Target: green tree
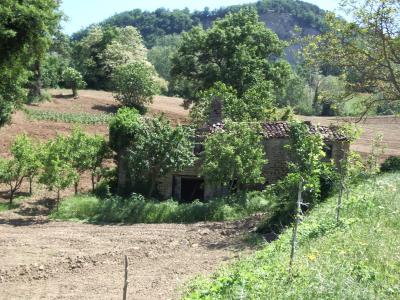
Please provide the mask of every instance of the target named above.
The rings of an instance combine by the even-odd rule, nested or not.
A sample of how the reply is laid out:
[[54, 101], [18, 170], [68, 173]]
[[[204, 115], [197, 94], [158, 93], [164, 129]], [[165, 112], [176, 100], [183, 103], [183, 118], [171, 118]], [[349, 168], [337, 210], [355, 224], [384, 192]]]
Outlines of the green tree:
[[50, 141], [44, 145], [41, 156], [43, 168], [42, 172], [39, 178], [39, 182], [47, 186], [50, 191], [56, 190], [57, 194], [56, 202], [58, 207], [60, 199], [60, 192], [73, 185], [77, 181], [78, 175], [71, 162], [69, 147], [67, 139], [61, 136], [57, 136], [55, 139]]
[[148, 58], [155, 68], [158, 74], [167, 81], [171, 81], [171, 77], [172, 61], [173, 57], [177, 51], [181, 40], [181, 35], [170, 35], [157, 39], [155, 46], [150, 49], [148, 53]]
[[144, 185], [147, 192], [148, 196], [153, 196], [156, 189], [156, 184], [159, 178], [167, 174], [172, 171], [180, 171], [185, 167], [191, 165], [194, 161], [193, 146], [193, 132], [190, 128], [182, 126], [173, 127], [167, 119], [162, 115], [156, 118], [142, 119], [140, 125], [136, 127], [135, 139], [128, 147], [127, 157], [130, 175], [136, 186], [140, 185]]
[[290, 73], [290, 65], [286, 62], [275, 59], [282, 55], [285, 44], [271, 30], [267, 29], [264, 23], [260, 22], [257, 13], [254, 9], [243, 9], [238, 12], [229, 14], [223, 19], [215, 22], [209, 31], [197, 26], [189, 32], [183, 34], [181, 44], [173, 60], [173, 66], [171, 71], [173, 88], [181, 95], [191, 99], [196, 99], [199, 91], [207, 90], [213, 86], [215, 82], [220, 81], [232, 87], [242, 96], [248, 88], [254, 84], [260, 77], [273, 83], [274, 88], [278, 88], [284, 85], [285, 80]]
[[18, 136], [12, 145], [11, 152], [14, 158], [15, 163], [20, 166], [21, 175], [29, 180], [29, 192], [31, 196], [33, 191], [32, 187], [34, 178], [38, 175], [41, 168], [40, 155], [40, 146], [36, 144], [25, 134]]
[[76, 180], [74, 184], [76, 195], [78, 192], [79, 182], [81, 177], [84, 172], [89, 171], [91, 172], [92, 180], [92, 188], [94, 191], [96, 169], [100, 167], [105, 157], [108, 153], [107, 145], [103, 137], [95, 135], [95, 136], [88, 135], [78, 128], [74, 128], [70, 137], [66, 137], [66, 144], [68, 148], [70, 162], [77, 174]]
[[267, 162], [262, 142], [262, 136], [258, 130], [258, 128], [247, 123], [243, 123], [226, 121], [224, 127], [215, 131], [208, 136], [205, 142], [204, 162], [201, 171], [202, 175], [210, 182], [214, 184], [229, 188], [231, 190], [235, 187], [238, 189], [243, 189], [250, 185], [259, 184], [264, 183], [265, 179], [262, 174], [262, 170]]
[[123, 28], [117, 28], [117, 34], [115, 38], [107, 45], [103, 53], [99, 55], [103, 61], [106, 74], [111, 74], [115, 71], [118, 66], [135, 62], [147, 62], [147, 50], [143, 44], [142, 37], [136, 28], [131, 26], [128, 26]]
[[190, 115], [193, 122], [201, 126], [208, 121], [214, 101], [220, 101], [222, 110], [222, 118], [231, 120], [237, 122], [250, 121], [248, 122], [257, 121], [262, 122], [276, 120], [286, 119], [290, 116], [285, 116], [287, 113], [287, 109], [280, 109], [276, 108], [275, 95], [272, 87], [272, 83], [268, 81], [257, 80], [254, 85], [250, 86], [248, 90], [240, 97], [234, 89], [218, 81], [211, 89], [201, 93], [199, 97], [200, 101], [195, 104], [190, 111]]
[[366, 111], [380, 102], [394, 102], [400, 100], [400, 61], [398, 53], [400, 52], [399, 34], [400, 8], [396, 0], [360, 0], [354, 1], [346, 0], [341, 2], [343, 10], [350, 15], [349, 23], [337, 17], [332, 13], [328, 14], [326, 20], [328, 31], [311, 41], [305, 51], [307, 59], [312, 63], [316, 61], [321, 64], [332, 64], [338, 67], [342, 76], [346, 81], [346, 87], [350, 98], [354, 93], [365, 92], [374, 94], [365, 100]]
[[73, 51], [74, 64], [77, 69], [82, 75], [90, 88], [111, 90], [113, 85], [110, 85], [111, 78], [116, 68], [121, 65], [138, 62], [147, 62], [147, 51], [143, 45], [141, 36], [135, 28], [130, 26], [123, 28], [119, 28], [108, 26], [101, 27], [99, 26], [93, 26], [83, 38], [74, 44]]
[[133, 107], [142, 112], [145, 112], [145, 104], [152, 102], [153, 98], [159, 91], [159, 87], [154, 70], [152, 67], [143, 63], [132, 63], [118, 67], [114, 73], [113, 80], [114, 89], [116, 92], [115, 98], [121, 102], [124, 106]]
[[[59, 2], [51, 0], [24, 1], [4, 0], [0, 6], [0, 115], [0, 126], [9, 121], [11, 112], [25, 99], [26, 95], [24, 88], [27, 82], [32, 62], [36, 65], [48, 48], [51, 35], [51, 33], [58, 23], [60, 15], [58, 11]], [[35, 73], [35, 77], [41, 74]]]
[[324, 148], [325, 144], [322, 135], [318, 133], [310, 133], [308, 125], [301, 122], [292, 122], [290, 125], [290, 143], [287, 147], [290, 153], [291, 161], [288, 165], [289, 169], [288, 180], [295, 183], [296, 188], [299, 181], [302, 181], [304, 190], [309, 192], [309, 204], [314, 204], [320, 200], [321, 190], [320, 180], [324, 173], [327, 169], [323, 160], [326, 155]]
[[8, 159], [0, 158], [0, 182], [6, 184], [9, 188], [9, 203], [11, 207], [16, 192], [19, 190], [25, 177], [25, 170], [21, 168], [22, 166], [16, 163], [15, 159]]
[[0, 182], [4, 183], [9, 186], [10, 194], [10, 206], [15, 196], [15, 195], [20, 189], [24, 179], [28, 177], [30, 184], [30, 193], [32, 193], [32, 180], [38, 173], [41, 166], [38, 157], [38, 147], [25, 135], [19, 135], [15, 140], [11, 147], [12, 158], [6, 159], [0, 159]]
[[65, 87], [72, 89], [73, 97], [76, 98], [78, 97], [78, 89], [83, 89], [86, 85], [86, 84], [83, 80], [83, 79], [82, 75], [78, 71], [73, 68], [69, 67], [67, 67], [64, 71], [62, 75], [63, 76], [63, 80]]

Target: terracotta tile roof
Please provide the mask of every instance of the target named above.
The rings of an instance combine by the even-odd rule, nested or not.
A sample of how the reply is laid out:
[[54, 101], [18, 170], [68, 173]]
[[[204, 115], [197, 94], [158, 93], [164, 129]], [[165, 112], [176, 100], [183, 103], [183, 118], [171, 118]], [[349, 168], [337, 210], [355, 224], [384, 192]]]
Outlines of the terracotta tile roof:
[[[340, 133], [339, 128], [335, 126], [329, 126], [313, 125], [309, 122], [305, 122], [306, 125], [308, 125], [310, 133], [314, 134], [318, 132], [322, 135], [325, 140], [338, 141], [346, 141], [347, 137], [344, 134]], [[278, 138], [288, 138], [290, 131], [289, 122], [278, 121], [280, 122], [268, 122], [263, 124], [264, 134], [267, 139]]]
[[[283, 138], [288, 138], [290, 131], [290, 126], [288, 122], [282, 121], [275, 122], [267, 122], [262, 125], [266, 139]], [[308, 125], [310, 133], [314, 133], [318, 132], [322, 135], [325, 140], [334, 141], [346, 141], [347, 137], [344, 134], [340, 133], [339, 128], [335, 126], [330, 126], [312, 125], [309, 121], [304, 123]], [[218, 130], [223, 129], [224, 125], [223, 123], [216, 123], [208, 126], [208, 131], [212, 133]]]

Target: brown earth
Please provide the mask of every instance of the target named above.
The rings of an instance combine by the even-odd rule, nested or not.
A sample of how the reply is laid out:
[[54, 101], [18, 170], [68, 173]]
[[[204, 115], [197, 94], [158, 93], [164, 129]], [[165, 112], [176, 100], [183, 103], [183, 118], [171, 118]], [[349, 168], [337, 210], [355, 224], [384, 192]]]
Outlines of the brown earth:
[[129, 259], [129, 276], [128, 299], [177, 299], [184, 290], [185, 282], [199, 275], [210, 274], [220, 265], [250, 251], [243, 242], [242, 235], [250, 229], [249, 224], [241, 222], [225, 223], [169, 224], [152, 225], [142, 224], [129, 226], [119, 225], [94, 225], [64, 222], [49, 222], [45, 219], [25, 219], [17, 221], [9, 212], [0, 215], [0, 298], [5, 300], [18, 299], [121, 299], [124, 273], [123, 260], [125, 254]]
[[356, 122], [357, 126], [361, 129], [361, 136], [352, 146], [353, 150], [358, 152], [364, 156], [368, 155], [371, 151], [371, 146], [375, 137], [382, 134], [383, 138], [382, 146], [384, 146], [384, 153], [383, 158], [394, 155], [396, 156], [400, 156], [400, 118], [393, 116], [380, 116], [378, 117], [369, 117], [359, 122], [358, 119], [327, 117], [301, 117], [301, 119], [308, 120], [315, 124], [327, 125], [334, 124], [342, 124], [346, 122]]

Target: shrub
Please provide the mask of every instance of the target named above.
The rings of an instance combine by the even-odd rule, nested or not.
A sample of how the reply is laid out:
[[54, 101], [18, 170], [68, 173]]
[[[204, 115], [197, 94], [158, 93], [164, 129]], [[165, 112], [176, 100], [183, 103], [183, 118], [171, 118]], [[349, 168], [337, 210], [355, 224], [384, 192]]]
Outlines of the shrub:
[[138, 194], [132, 194], [130, 198], [112, 197], [104, 199], [100, 199], [93, 196], [79, 196], [68, 198], [61, 203], [59, 210], [52, 213], [52, 217], [56, 219], [69, 220], [86, 220], [91, 222], [122, 223], [186, 223], [204, 221], [218, 221], [242, 219], [258, 212], [265, 212], [268, 206], [269, 200], [263, 193], [257, 192], [251, 192], [251, 193], [239, 195], [234, 195], [224, 198], [215, 199], [205, 203], [198, 201], [182, 204], [172, 200], [160, 202], [159, 201], [149, 200]]
[[138, 129], [140, 120], [140, 115], [136, 109], [128, 108], [120, 108], [114, 118], [111, 119], [109, 127], [110, 134], [110, 139], [109, 143], [111, 148], [115, 151], [118, 152], [129, 145], [130, 141], [132, 141]]
[[78, 89], [83, 89], [86, 85], [80, 72], [71, 67], [67, 67], [63, 73], [63, 79], [65, 87], [72, 89], [73, 95], [73, 97], [78, 97]]
[[400, 157], [392, 156], [390, 157], [384, 161], [384, 162], [381, 166], [381, 172], [391, 172], [400, 171]]
[[113, 80], [112, 80], [116, 93], [115, 98], [121, 102], [124, 106], [137, 108], [140, 112], [145, 113], [145, 104], [152, 102], [153, 96], [159, 93], [160, 89], [154, 69], [150, 66], [143, 63], [131, 63], [129, 64], [120, 66], [116, 70], [113, 76]]

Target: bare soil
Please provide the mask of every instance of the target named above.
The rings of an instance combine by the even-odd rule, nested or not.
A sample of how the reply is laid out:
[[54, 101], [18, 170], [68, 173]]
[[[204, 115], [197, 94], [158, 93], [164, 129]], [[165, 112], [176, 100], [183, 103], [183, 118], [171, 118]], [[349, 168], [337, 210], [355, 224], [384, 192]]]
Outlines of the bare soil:
[[[392, 155], [396, 156], [400, 156], [400, 118], [393, 116], [380, 116], [378, 117], [369, 117], [356, 124], [361, 128], [361, 137], [352, 145], [352, 149], [364, 156], [368, 155], [371, 151], [371, 146], [375, 137], [382, 134], [383, 138], [382, 146], [384, 146], [384, 154], [382, 159]], [[308, 120], [315, 124], [328, 125], [332, 124], [336, 125], [351, 121], [352, 122], [359, 121], [354, 118], [318, 117], [301, 117], [301, 119]]]
[[157, 225], [141, 224], [129, 226], [119, 225], [97, 225], [63, 222], [49, 222], [45, 217], [17, 218], [17, 214], [10, 212], [0, 214], [0, 299], [121, 299], [124, 274], [123, 259], [126, 254], [129, 259], [129, 276], [128, 299], [177, 299], [184, 290], [185, 283], [196, 276], [210, 274], [220, 265], [250, 251], [243, 241], [243, 234], [251, 228], [251, 222], [180, 224], [163, 224]]

